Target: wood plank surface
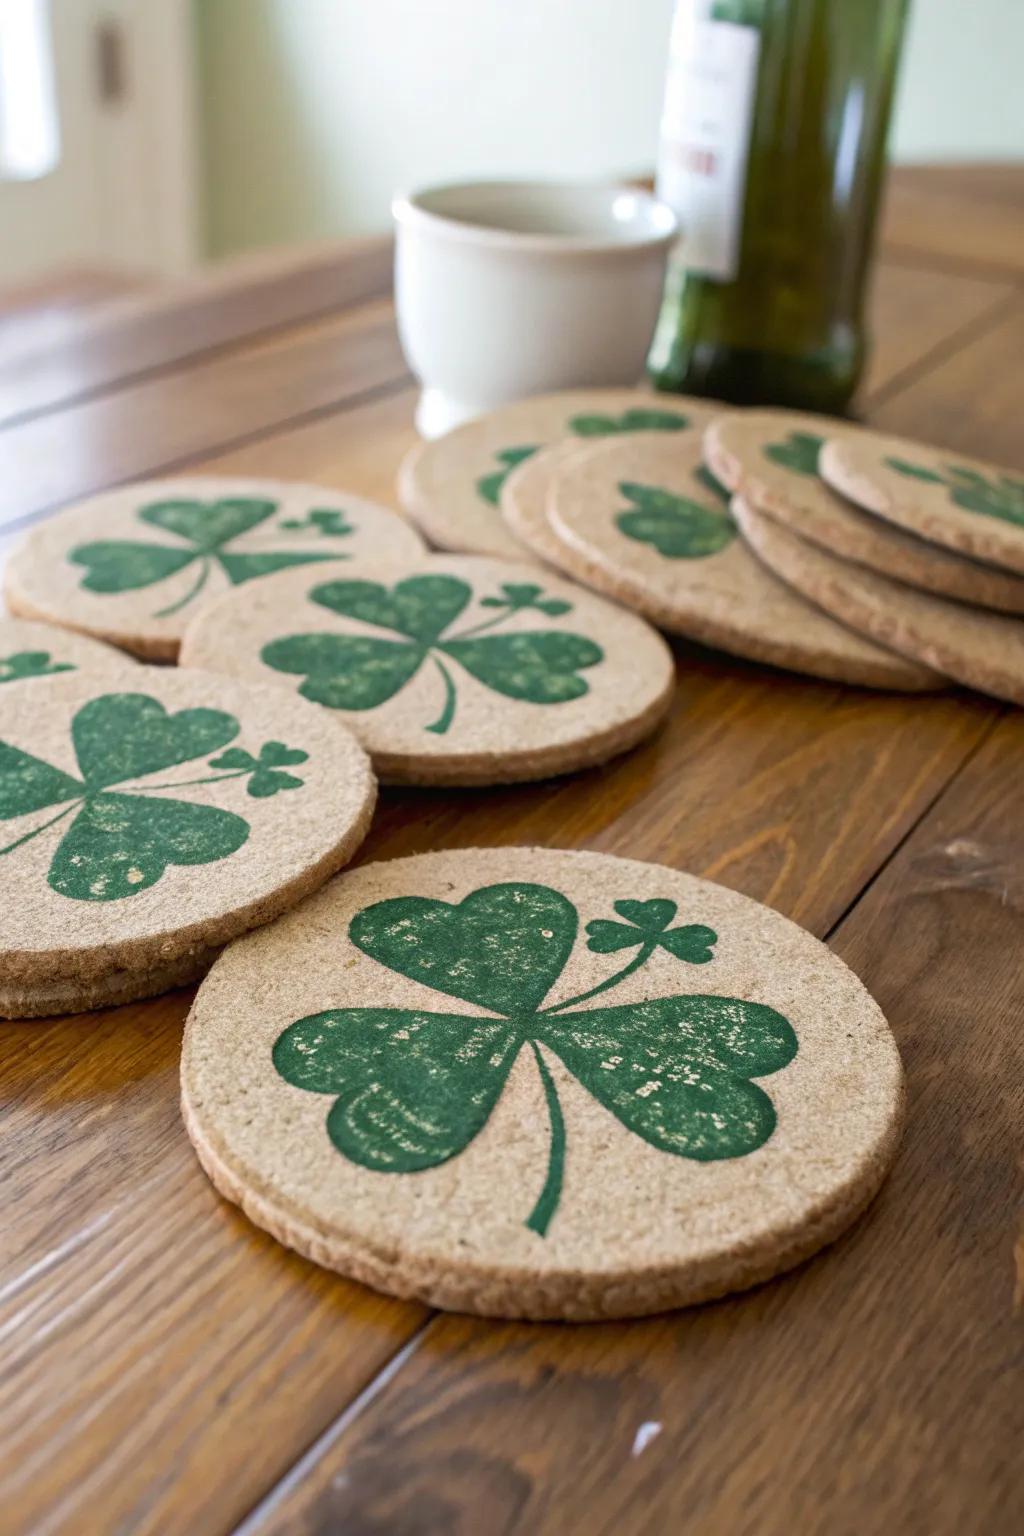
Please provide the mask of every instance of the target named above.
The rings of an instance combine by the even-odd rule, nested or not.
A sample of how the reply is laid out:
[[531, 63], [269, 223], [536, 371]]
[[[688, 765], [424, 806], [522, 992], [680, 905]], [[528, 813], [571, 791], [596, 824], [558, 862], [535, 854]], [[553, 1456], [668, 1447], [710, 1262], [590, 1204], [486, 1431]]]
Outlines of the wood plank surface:
[[900, 166], [890, 172], [882, 220], [882, 249], [885, 257], [925, 262], [935, 268], [1024, 278], [1024, 179], [1020, 163], [949, 166]]
[[1020, 1128], [1024, 1115], [1024, 1032], [1020, 1031], [1021, 924], [1024, 917], [1024, 719], [1007, 718], [837, 931], [833, 946], [867, 983], [891, 1021], [908, 1074], [909, 1108], [903, 1147], [882, 1195], [847, 1235], [800, 1270], [748, 1295], [633, 1325], [536, 1326], [439, 1316], [351, 1423], [341, 1425], [243, 1527], [246, 1536], [325, 1536], [334, 1532], [586, 1532], [641, 1536], [657, 1531], [723, 1536], [852, 1536], [865, 1531], [1011, 1533], [1024, 1525], [1020, 1448], [1024, 1440], [1024, 1314], [1014, 1300], [1022, 1252]]
[[[767, 901], [835, 941], [893, 1017], [911, 1076], [909, 1141], [882, 1199], [831, 1253], [747, 1297], [648, 1323], [595, 1328], [511, 1327], [440, 1318], [320, 1272], [259, 1233], [206, 1183], [180, 1125], [176, 1088], [178, 1041], [189, 994], [76, 1019], [2, 1028], [5, 1236], [0, 1255], [0, 1437], [9, 1456], [0, 1484], [0, 1532], [93, 1533], [350, 1532], [585, 1530], [740, 1532], [795, 1530], [1017, 1531], [1008, 1461], [1022, 1426], [1012, 1389], [1020, 1335], [1010, 1331], [1016, 1163], [1006, 1152], [1019, 1113], [1020, 1045], [1008, 1022], [1020, 928], [1020, 718], [967, 694], [905, 699], [823, 686], [680, 645], [677, 704], [665, 732], [618, 763], [553, 784], [484, 792], [387, 791], [363, 860], [437, 847], [523, 843], [594, 848], [694, 869]], [[22, 520], [104, 484], [174, 465], [308, 478], [391, 501], [395, 464], [411, 438], [411, 392], [385, 304], [370, 303], [239, 335], [216, 352], [178, 352], [154, 330], [150, 364], [0, 433], [0, 515]], [[1003, 266], [954, 269], [941, 254], [882, 266], [874, 302], [881, 340], [866, 396], [869, 416], [895, 428], [1018, 463], [1022, 316]], [[979, 1438], [957, 1431], [976, 1415]]]

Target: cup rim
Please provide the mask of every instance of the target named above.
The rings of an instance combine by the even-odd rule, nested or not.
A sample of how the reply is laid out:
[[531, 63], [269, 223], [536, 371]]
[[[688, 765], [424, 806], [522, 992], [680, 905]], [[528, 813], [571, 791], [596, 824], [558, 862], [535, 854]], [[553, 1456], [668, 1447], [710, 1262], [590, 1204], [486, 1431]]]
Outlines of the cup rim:
[[[392, 214], [397, 226], [442, 236], [451, 241], [518, 252], [532, 252], [550, 255], [609, 254], [622, 255], [668, 248], [679, 235], [678, 219], [668, 204], [644, 188], [616, 182], [535, 178], [489, 178], [432, 183], [394, 196]], [[533, 233], [500, 228], [437, 212], [423, 205], [426, 198], [449, 192], [484, 192], [488, 191], [605, 192], [612, 203], [619, 198], [631, 198], [645, 217], [649, 233], [619, 240], [594, 236]], [[638, 229], [645, 220], [637, 218]]]

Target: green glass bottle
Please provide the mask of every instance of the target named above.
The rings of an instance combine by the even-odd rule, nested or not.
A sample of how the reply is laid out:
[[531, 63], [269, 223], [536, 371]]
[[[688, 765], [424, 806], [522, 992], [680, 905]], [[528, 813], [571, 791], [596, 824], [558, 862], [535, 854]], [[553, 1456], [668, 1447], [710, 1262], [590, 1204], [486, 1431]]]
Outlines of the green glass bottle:
[[830, 412], [842, 412], [856, 388], [866, 353], [864, 298], [885, 163], [885, 145], [908, 0], [677, 0], [658, 169], [657, 189], [680, 217], [682, 238], [670, 266], [665, 297], [649, 359], [651, 379], [659, 389], [703, 394], [741, 404], [773, 404]]

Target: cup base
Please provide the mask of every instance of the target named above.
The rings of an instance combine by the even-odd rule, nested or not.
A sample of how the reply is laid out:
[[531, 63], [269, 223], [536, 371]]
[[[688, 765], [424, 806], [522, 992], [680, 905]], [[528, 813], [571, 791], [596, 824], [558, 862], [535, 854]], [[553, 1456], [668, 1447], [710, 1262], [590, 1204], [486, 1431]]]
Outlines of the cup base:
[[420, 395], [415, 414], [415, 426], [421, 437], [428, 439], [439, 437], [464, 422], [484, 413], [488, 407], [457, 401], [438, 388], [425, 388]]

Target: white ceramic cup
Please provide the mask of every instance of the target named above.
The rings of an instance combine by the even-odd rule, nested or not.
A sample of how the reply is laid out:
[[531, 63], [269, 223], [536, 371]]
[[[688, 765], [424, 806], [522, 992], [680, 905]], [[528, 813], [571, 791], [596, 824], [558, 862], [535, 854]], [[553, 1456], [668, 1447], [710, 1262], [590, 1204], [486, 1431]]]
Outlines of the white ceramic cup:
[[438, 186], [398, 197], [392, 206], [397, 226], [396, 285], [399, 332], [407, 361], [423, 386], [416, 419], [421, 435], [432, 438], [473, 416], [524, 396], [567, 387], [635, 385], [641, 378], [660, 303], [668, 252], [678, 231], [671, 209], [646, 192], [614, 186], [533, 181], [493, 181]]

